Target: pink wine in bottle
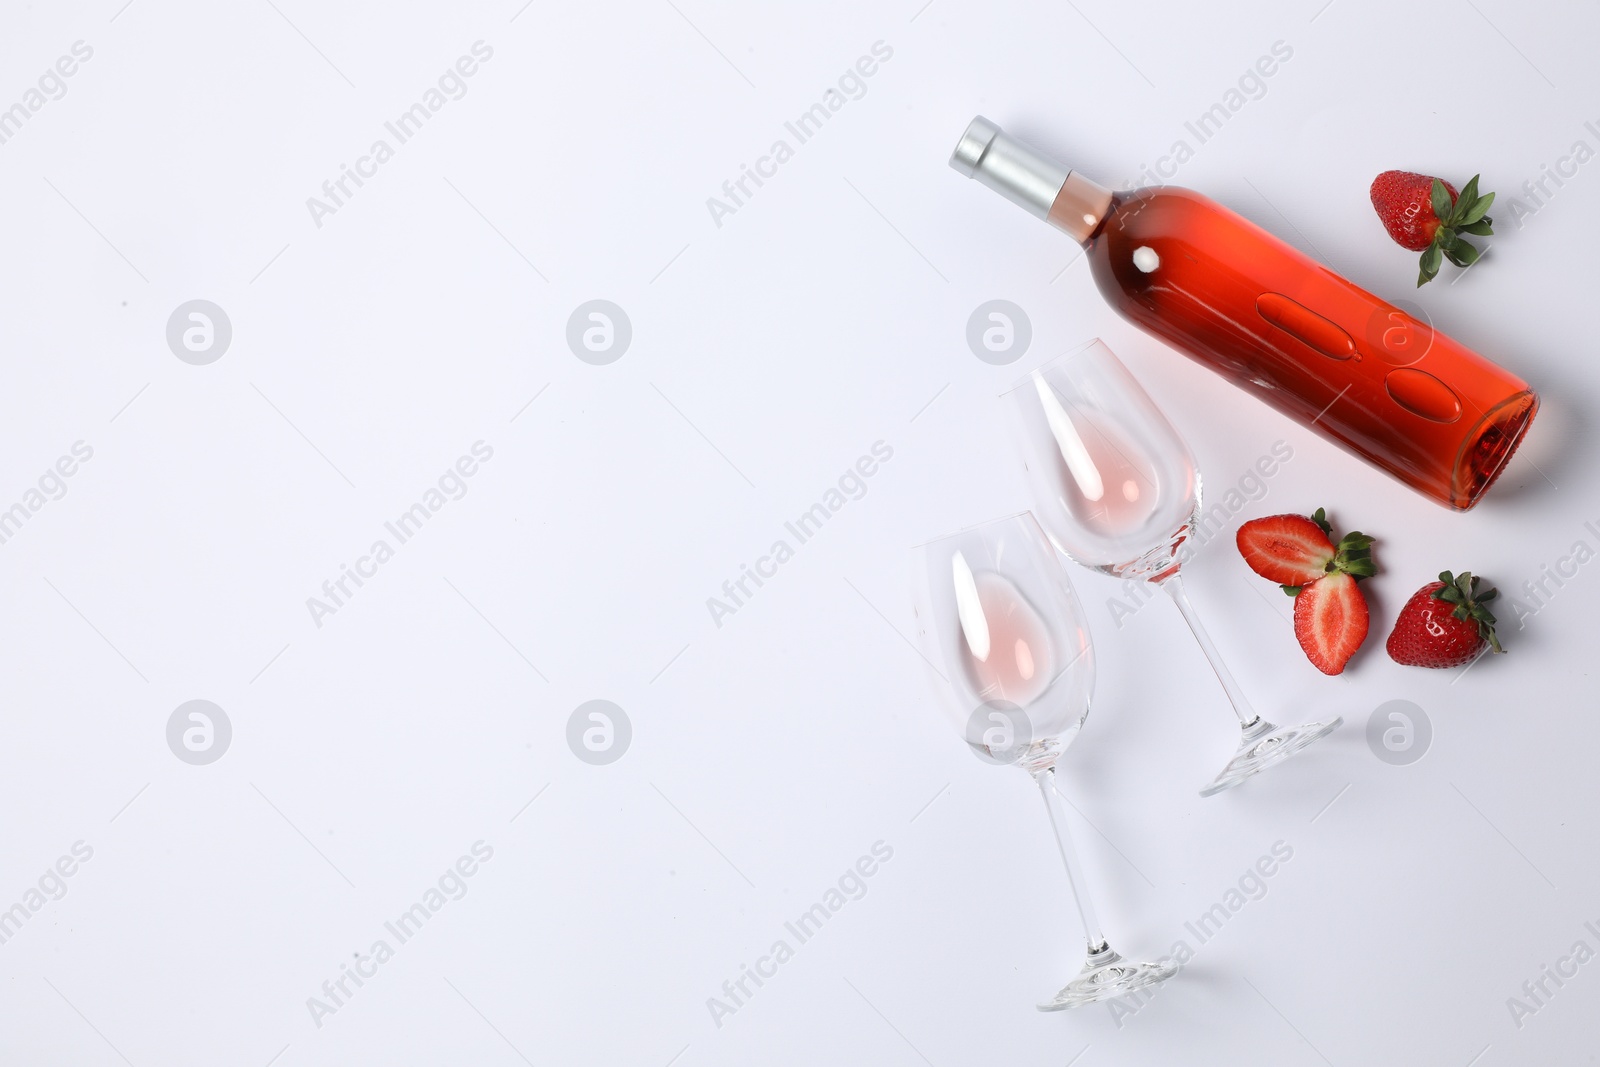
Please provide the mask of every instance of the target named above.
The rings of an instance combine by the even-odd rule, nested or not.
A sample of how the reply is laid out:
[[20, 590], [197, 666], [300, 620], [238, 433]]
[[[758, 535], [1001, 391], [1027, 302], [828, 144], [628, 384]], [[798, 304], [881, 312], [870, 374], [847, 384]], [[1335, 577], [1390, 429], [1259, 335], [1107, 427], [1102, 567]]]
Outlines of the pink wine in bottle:
[[1539, 399], [1525, 382], [1415, 317], [1360, 288], [1227, 208], [1184, 188], [1161, 186], [1114, 193], [1004, 134], [980, 116], [972, 122], [953, 154], [950, 164], [1084, 244], [1095, 282], [1106, 300], [1125, 317], [1284, 413], [1442, 504], [1462, 511], [1473, 507], [1503, 469], [1538, 410]]

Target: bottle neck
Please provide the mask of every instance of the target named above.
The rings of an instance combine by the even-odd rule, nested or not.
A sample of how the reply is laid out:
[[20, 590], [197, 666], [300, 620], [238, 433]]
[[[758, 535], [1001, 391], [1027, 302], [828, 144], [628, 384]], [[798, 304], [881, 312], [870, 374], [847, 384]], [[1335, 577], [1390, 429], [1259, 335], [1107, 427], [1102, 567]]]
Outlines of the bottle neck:
[[955, 170], [984, 184], [1007, 199], [1072, 236], [1078, 243], [1087, 245], [1113, 206], [1111, 192], [1030, 146], [1005, 134], [998, 126], [980, 116], [973, 120], [949, 160]]
[[1113, 208], [1113, 198], [1110, 191], [1073, 170], [1067, 176], [1049, 211], [1046, 221], [1070, 235], [1081, 244], [1087, 245], [1098, 231]]

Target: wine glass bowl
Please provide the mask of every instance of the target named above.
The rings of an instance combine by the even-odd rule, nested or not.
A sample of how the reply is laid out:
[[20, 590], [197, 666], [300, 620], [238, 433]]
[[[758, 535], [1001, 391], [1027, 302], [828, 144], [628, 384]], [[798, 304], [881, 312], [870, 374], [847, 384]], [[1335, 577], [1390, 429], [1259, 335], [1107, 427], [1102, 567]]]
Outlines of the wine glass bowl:
[[1015, 434], [1026, 443], [1024, 462], [1037, 514], [1053, 545], [1076, 563], [1119, 577], [1148, 578], [1171, 567], [1199, 509], [1200, 483], [1193, 459], [1178, 433], [1102, 342], [1094, 339], [1035, 370], [1004, 394], [1011, 408]]
[[1178, 973], [1173, 962], [1133, 962], [1114, 952], [1102, 934], [1067, 827], [1064, 801], [1055, 786], [1055, 761], [1083, 727], [1092, 697], [1095, 669], [1092, 644], [1078, 599], [1053, 547], [1032, 515], [1023, 513], [928, 542], [917, 550], [921, 575], [916, 610], [918, 637], [941, 694], [940, 703], [969, 748], [987, 763], [1018, 764], [1034, 778], [1045, 804], [1084, 929], [1088, 955], [1081, 972], [1038, 1008], [1050, 1012], [1092, 1003], [1158, 984]]
[[1341, 725], [1342, 718], [1281, 729], [1254, 712], [1220, 656], [1183, 590], [1179, 571], [1200, 505], [1201, 481], [1193, 456], [1179, 434], [1132, 375], [1103, 342], [1095, 338], [1039, 368], [1002, 395], [1013, 413], [1011, 422], [1039, 517], [1054, 547], [1074, 561], [1107, 574], [1153, 582], [1170, 595], [1188, 623], [1232, 705], [1242, 731], [1238, 748], [1220, 773], [1199, 792], [1212, 796], [1305, 749]]
[[992, 762], [1052, 759], [1075, 737], [1087, 714], [1094, 682], [1094, 659], [1080, 604], [1034, 519], [1025, 514], [979, 526], [930, 542], [919, 549], [928, 604], [919, 614], [944, 679], [950, 707], [969, 746]]

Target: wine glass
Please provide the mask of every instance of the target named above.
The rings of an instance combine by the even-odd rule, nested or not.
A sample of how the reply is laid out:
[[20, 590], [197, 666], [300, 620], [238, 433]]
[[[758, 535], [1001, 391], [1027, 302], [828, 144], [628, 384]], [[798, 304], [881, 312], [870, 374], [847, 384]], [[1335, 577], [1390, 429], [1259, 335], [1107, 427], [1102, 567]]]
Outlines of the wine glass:
[[1038, 1009], [1048, 1011], [1071, 1008], [1122, 995], [1163, 982], [1178, 972], [1174, 962], [1128, 962], [1103, 937], [1067, 827], [1064, 801], [1055, 788], [1055, 762], [1083, 726], [1095, 681], [1092, 647], [1080, 605], [1050, 543], [1031, 514], [1022, 513], [933, 541], [918, 549], [923, 577], [917, 609], [919, 637], [929, 663], [937, 675], [945, 709], [973, 752], [988, 763], [1019, 765], [1035, 779], [1045, 804], [1085, 933], [1089, 953], [1081, 972]]
[[1305, 749], [1340, 726], [1343, 719], [1280, 728], [1254, 711], [1218, 653], [1184, 591], [1179, 573], [1183, 548], [1190, 539], [1200, 507], [1200, 477], [1188, 447], [1132, 375], [1101, 340], [1093, 339], [1042, 367], [1004, 394], [1014, 414], [1013, 427], [1033, 491], [1038, 517], [1054, 546], [1074, 561], [1107, 574], [1152, 582], [1169, 593], [1188, 623], [1232, 705], [1243, 734], [1237, 751], [1214, 780], [1199, 791], [1203, 797], [1221, 792]]

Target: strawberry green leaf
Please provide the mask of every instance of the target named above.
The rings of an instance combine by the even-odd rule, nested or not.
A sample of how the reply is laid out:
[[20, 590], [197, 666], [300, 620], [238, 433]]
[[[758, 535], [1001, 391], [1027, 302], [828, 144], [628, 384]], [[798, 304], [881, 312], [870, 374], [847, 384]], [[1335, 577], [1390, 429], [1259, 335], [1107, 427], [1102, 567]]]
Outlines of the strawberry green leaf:
[[1302, 590], [1303, 586], [1284, 585], [1280, 587], [1289, 597], [1297, 597]]
[[1486, 217], [1459, 227], [1461, 232], [1482, 236], [1492, 235], [1492, 220]]
[[1434, 177], [1431, 189], [1431, 206], [1437, 219], [1442, 221], [1448, 218], [1453, 208], [1453, 204], [1448, 191], [1440, 179]]
[[1341, 569], [1346, 573], [1357, 579], [1375, 576], [1376, 571], [1375, 564], [1370, 558], [1347, 560]]
[[1483, 217], [1492, 205], [1496, 195], [1491, 192], [1479, 198], [1474, 202], [1470, 204], [1459, 220], [1462, 224], [1475, 222]]
[[1376, 542], [1374, 538], [1359, 531], [1352, 531], [1339, 540], [1334, 558], [1327, 564], [1327, 570], [1331, 573], [1346, 573], [1359, 580], [1376, 575], [1375, 563], [1372, 559], [1371, 546]]
[[1437, 244], [1432, 244], [1421, 254], [1418, 287], [1430, 281], [1437, 276], [1441, 263], [1441, 250]]

